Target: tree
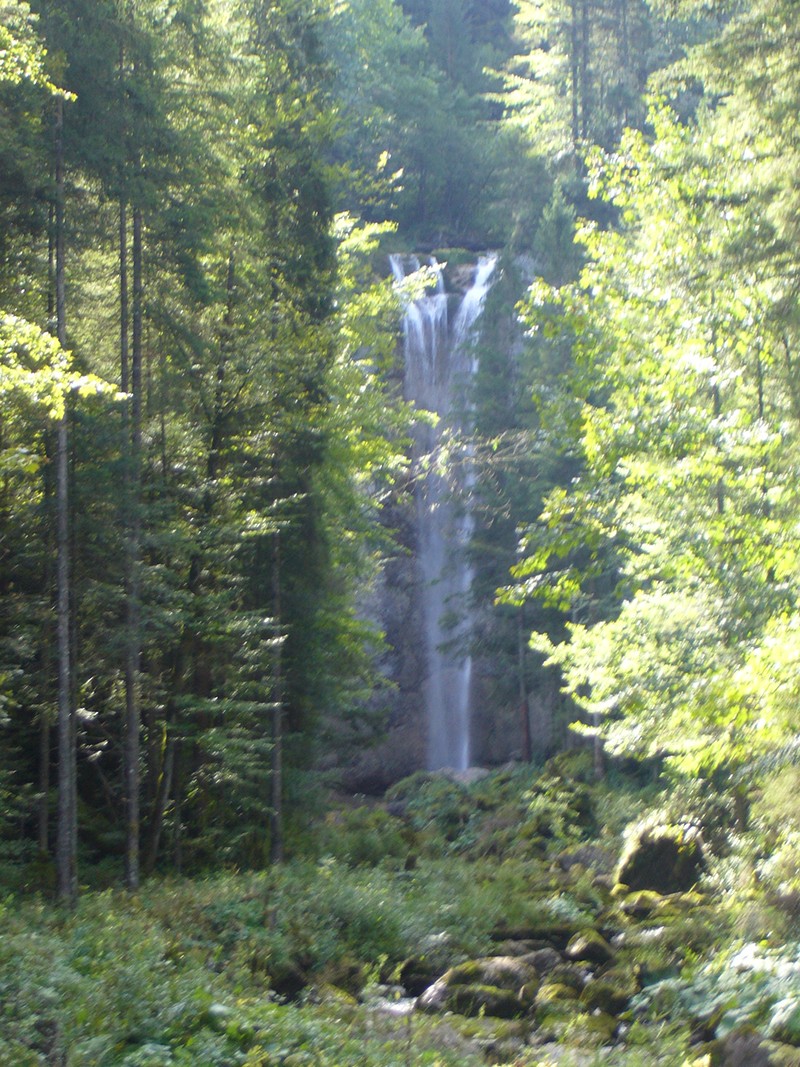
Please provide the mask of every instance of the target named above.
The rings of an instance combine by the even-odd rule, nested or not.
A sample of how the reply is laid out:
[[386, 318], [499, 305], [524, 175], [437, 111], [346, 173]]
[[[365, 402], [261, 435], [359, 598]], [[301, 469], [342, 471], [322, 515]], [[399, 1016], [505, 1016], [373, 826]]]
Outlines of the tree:
[[[573, 613], [566, 642], [537, 637], [535, 644], [562, 667], [568, 691], [581, 708], [606, 720], [601, 733], [613, 751], [669, 755], [678, 767], [690, 773], [742, 761], [758, 749], [774, 744], [781, 730], [753, 689], [743, 685], [753, 655], [763, 664], [763, 641], [773, 648], [777, 620], [795, 611], [794, 554], [785, 537], [797, 509], [791, 474], [795, 430], [791, 397], [780, 370], [786, 318], [775, 316], [786, 300], [774, 287], [772, 273], [738, 253], [765, 223], [766, 204], [750, 194], [756, 162], [744, 155], [731, 167], [733, 99], [684, 126], [664, 107], [653, 108], [654, 143], [629, 132], [616, 159], [596, 160], [597, 191], [612, 196], [624, 219], [622, 232], [585, 228], [582, 238], [591, 258], [579, 284], [556, 293], [539, 286], [539, 303], [529, 307], [528, 322], [540, 321], [543, 300], [557, 303], [574, 347], [573, 389], [580, 400], [580, 445], [585, 469], [571, 487], [551, 493], [530, 540], [538, 548], [515, 572], [530, 592], [557, 601]], [[615, 584], [613, 599], [596, 602], [598, 568], [611, 565]]]

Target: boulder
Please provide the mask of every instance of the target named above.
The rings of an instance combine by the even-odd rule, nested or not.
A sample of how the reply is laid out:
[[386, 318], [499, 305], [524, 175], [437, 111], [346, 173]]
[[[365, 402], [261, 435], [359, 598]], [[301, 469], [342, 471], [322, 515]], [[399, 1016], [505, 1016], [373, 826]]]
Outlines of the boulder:
[[469, 961], [450, 969], [419, 996], [417, 1006], [420, 1010], [431, 1013], [449, 1011], [468, 1016], [487, 1015], [502, 1018], [516, 1018], [526, 1013], [533, 1005], [539, 984], [535, 969], [518, 957], [498, 956]]
[[546, 947], [533, 950], [526, 953], [521, 957], [525, 963], [534, 968], [538, 975], [542, 977], [548, 974], [563, 963], [561, 955], [556, 950], [551, 947]]
[[638, 827], [630, 834], [628, 844], [621, 857], [616, 871], [617, 881], [632, 890], [651, 890], [663, 895], [690, 890], [698, 880], [705, 866], [704, 846], [699, 831], [693, 826], [660, 823], [650, 823]]
[[715, 1040], [699, 1047], [713, 1067], [796, 1067], [800, 1061], [797, 1051], [768, 1041], [761, 1035], [746, 1026], [735, 1030], [721, 1039]]
[[560, 962], [547, 976], [547, 981], [567, 986], [574, 990], [576, 998], [592, 976], [592, 972], [588, 967]]
[[537, 1009], [549, 1009], [554, 1006], [565, 1005], [575, 1005], [578, 999], [576, 991], [573, 987], [562, 983], [549, 981], [541, 986], [537, 993], [535, 1002]]
[[566, 956], [573, 961], [583, 961], [600, 965], [604, 965], [610, 963], [614, 957], [614, 951], [602, 935], [594, 929], [589, 928], [575, 935], [570, 941], [566, 949]]
[[653, 890], [641, 889], [622, 897], [619, 904], [620, 910], [625, 914], [636, 919], [647, 918], [659, 908], [664, 898]]
[[629, 997], [624, 989], [612, 981], [603, 978], [588, 982], [581, 993], [580, 1002], [586, 1012], [601, 1012], [611, 1016], [617, 1016], [627, 1009], [629, 1002]]
[[431, 957], [424, 954], [420, 954], [406, 959], [400, 967], [397, 976], [399, 982], [406, 992], [412, 996], [419, 996], [435, 982], [437, 977], [441, 972], [441, 966], [437, 966], [435, 962]]
[[522, 941], [533, 942], [537, 948], [551, 947], [562, 951], [578, 929], [577, 925], [556, 921], [543, 920], [542, 922], [520, 927], [499, 926], [490, 933], [491, 939], [498, 942], [511, 941]]

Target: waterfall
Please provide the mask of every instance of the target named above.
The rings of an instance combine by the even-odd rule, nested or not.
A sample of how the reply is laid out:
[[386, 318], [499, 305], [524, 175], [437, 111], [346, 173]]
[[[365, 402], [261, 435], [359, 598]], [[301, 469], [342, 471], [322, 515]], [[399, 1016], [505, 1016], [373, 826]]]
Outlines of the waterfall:
[[[469, 649], [471, 626], [469, 595], [473, 575], [466, 550], [474, 527], [469, 505], [474, 478], [469, 449], [458, 439], [469, 410], [468, 388], [477, 366], [471, 343], [471, 329], [481, 310], [498, 257], [482, 256], [464, 296], [446, 294], [442, 270], [433, 258], [429, 261], [437, 282], [421, 297], [406, 304], [403, 321], [406, 399], [437, 416], [432, 424], [420, 423], [415, 433], [416, 558], [420, 576], [427, 672], [423, 687], [428, 733], [428, 768], [468, 769], [471, 760], [470, 737], [472, 665]], [[398, 284], [421, 265], [416, 256], [391, 256], [392, 271]]]

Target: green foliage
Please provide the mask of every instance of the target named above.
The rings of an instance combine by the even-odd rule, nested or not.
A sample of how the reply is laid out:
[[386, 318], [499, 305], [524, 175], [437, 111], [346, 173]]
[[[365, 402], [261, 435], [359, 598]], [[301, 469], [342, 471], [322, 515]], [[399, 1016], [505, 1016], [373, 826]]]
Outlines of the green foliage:
[[[686, 772], [713, 768], [775, 743], [785, 734], [778, 707], [765, 708], [773, 689], [750, 681], [763, 655], [780, 678], [777, 649], [789, 644], [794, 600], [792, 551], [784, 536], [794, 508], [785, 427], [793, 425], [792, 404], [777, 363], [781, 340], [769, 325], [774, 293], [737, 253], [738, 242], [757, 222], [761, 210], [738, 195], [750, 176], [748, 162], [733, 170], [722, 167], [730, 134], [725, 112], [705, 112], [686, 127], [667, 108], [653, 106], [654, 144], [629, 132], [617, 157], [596, 161], [595, 184], [622, 212], [622, 232], [585, 227], [581, 236], [590, 257], [579, 284], [556, 293], [539, 286], [527, 312], [528, 322], [574, 339], [570, 389], [578, 405], [577, 427], [585, 470], [568, 490], [553, 490], [529, 539], [534, 551], [516, 570], [524, 591], [572, 612], [566, 643], [537, 636], [534, 646], [562, 668], [570, 696], [591, 716], [606, 720], [602, 731], [612, 751], [670, 755]], [[554, 303], [560, 310], [555, 325], [541, 311]], [[724, 228], [719, 226], [719, 203], [731, 204]]]
[[[4, 992], [0, 1012], [0, 1059], [32, 1067], [66, 1055], [82, 1063], [120, 1067], [231, 1063], [284, 1065], [310, 1062], [337, 1067], [349, 1064], [376, 1067], [392, 1062], [386, 1039], [403, 1040], [403, 1030], [376, 1035], [374, 1022], [361, 1012], [357, 1018], [341, 997], [307, 1006], [278, 1004], [262, 987], [256, 971], [244, 964], [246, 952], [240, 939], [243, 968], [239, 971], [220, 951], [209, 919], [192, 929], [186, 919], [199, 917], [192, 905], [200, 903], [205, 890], [173, 885], [150, 893], [137, 903], [114, 893], [85, 898], [74, 916], [55, 918], [45, 906], [32, 905], [23, 913], [3, 910], [5, 935], [0, 953], [0, 986]], [[413, 1062], [448, 1065], [471, 1062], [437, 1047], [426, 1026], [414, 1035]], [[241, 899], [234, 910], [218, 906], [212, 917], [218, 930], [243, 934], [242, 917], [253, 917], [254, 907]], [[217, 882], [205, 888], [224, 897], [236, 891], [232, 883]], [[341, 901], [330, 909], [340, 920], [347, 909]], [[349, 1026], [341, 1017], [350, 1010]]]
[[699, 1021], [710, 1023], [717, 1036], [723, 1036], [744, 1025], [755, 1026], [772, 1038], [794, 1044], [800, 1040], [798, 1025], [798, 998], [800, 994], [800, 969], [797, 964], [795, 943], [776, 949], [749, 943], [734, 946], [697, 970], [690, 981], [673, 978], [658, 982], [647, 988], [635, 1002], [635, 1009], [659, 1015], [669, 1012], [671, 1016], [695, 1023]]
[[360, 807], [350, 811], [331, 813], [326, 816], [317, 846], [321, 855], [330, 857], [349, 866], [375, 866], [383, 862], [402, 861], [408, 854], [413, 838], [402, 825], [382, 808]]
[[553, 854], [587, 837], [594, 825], [593, 806], [589, 791], [579, 778], [586, 761], [577, 753], [577, 758], [569, 762], [578, 775], [560, 774], [556, 766], [549, 763], [541, 773], [523, 765], [513, 771], [497, 771], [467, 786], [442, 775], [420, 772], [396, 784], [387, 792], [387, 800], [402, 811], [402, 818], [413, 833], [418, 847], [432, 854], [444, 848], [448, 854], [505, 859], [516, 857], [522, 860], [542, 853]]

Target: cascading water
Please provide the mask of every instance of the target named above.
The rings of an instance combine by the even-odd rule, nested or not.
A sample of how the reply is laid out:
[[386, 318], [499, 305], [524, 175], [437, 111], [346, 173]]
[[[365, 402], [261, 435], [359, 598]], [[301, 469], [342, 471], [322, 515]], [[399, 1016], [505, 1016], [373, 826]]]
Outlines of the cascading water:
[[[468, 600], [473, 575], [466, 552], [473, 526], [469, 499], [474, 480], [469, 450], [458, 442], [468, 408], [468, 386], [477, 366], [471, 343], [471, 329], [482, 308], [497, 256], [481, 257], [470, 286], [451, 315], [451, 305], [460, 298], [446, 294], [442, 269], [431, 259], [437, 282], [424, 296], [407, 303], [403, 320], [406, 399], [437, 416], [434, 424], [420, 424], [415, 434], [416, 558], [422, 581], [421, 594], [427, 669], [424, 692], [428, 729], [428, 769], [448, 767], [463, 771], [470, 766], [470, 714], [472, 663], [469, 653], [471, 622]], [[391, 260], [393, 273], [398, 284], [421, 266], [417, 257], [395, 256]]]

